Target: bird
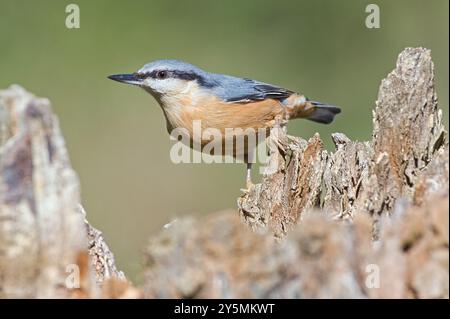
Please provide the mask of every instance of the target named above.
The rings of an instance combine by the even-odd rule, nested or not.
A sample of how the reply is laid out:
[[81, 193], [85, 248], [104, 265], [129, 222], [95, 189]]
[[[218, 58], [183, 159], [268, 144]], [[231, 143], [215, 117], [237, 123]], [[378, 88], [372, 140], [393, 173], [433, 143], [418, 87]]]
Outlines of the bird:
[[[270, 133], [270, 129], [277, 125], [285, 125], [289, 120], [301, 118], [320, 123], [327, 124], [331, 123], [336, 115], [342, 111], [339, 107], [311, 100], [304, 95], [281, 87], [252, 79], [208, 72], [194, 65], [183, 61], [166, 59], [151, 62], [146, 64], [136, 72], [110, 75], [109, 79], [119, 82], [140, 87], [154, 97], [160, 106], [165, 116], [167, 130], [170, 134], [174, 129], [184, 129], [189, 136], [189, 146], [193, 148], [193, 122], [201, 120], [201, 129], [214, 128], [223, 133], [228, 128], [241, 128], [245, 133], [247, 129], [266, 131], [266, 136]], [[232, 156], [243, 155], [247, 165], [246, 176], [246, 186], [248, 191], [252, 186], [251, 174], [252, 162], [248, 157], [255, 145], [250, 146], [247, 140], [242, 151], [237, 149], [235, 139]], [[199, 142], [203, 150], [210, 140], [205, 138]], [[226, 142], [222, 137], [222, 145]]]

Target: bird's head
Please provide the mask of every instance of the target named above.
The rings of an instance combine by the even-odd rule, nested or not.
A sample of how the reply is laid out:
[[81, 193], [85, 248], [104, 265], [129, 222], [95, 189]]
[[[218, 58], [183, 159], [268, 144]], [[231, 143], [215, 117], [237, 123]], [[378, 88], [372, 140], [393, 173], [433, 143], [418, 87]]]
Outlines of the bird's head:
[[176, 60], [158, 60], [145, 65], [135, 73], [125, 74], [117, 74], [109, 76], [108, 78], [116, 81], [141, 87], [154, 96], [159, 99], [165, 96], [175, 96], [181, 94], [186, 93], [194, 83], [200, 86], [209, 86], [213, 85], [208, 73], [191, 64]]

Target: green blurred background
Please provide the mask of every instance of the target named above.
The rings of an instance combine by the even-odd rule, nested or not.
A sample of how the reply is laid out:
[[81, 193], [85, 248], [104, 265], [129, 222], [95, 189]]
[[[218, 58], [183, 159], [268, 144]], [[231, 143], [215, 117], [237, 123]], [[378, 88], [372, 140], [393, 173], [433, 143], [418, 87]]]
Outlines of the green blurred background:
[[[449, 55], [448, 0], [418, 1], [405, 0], [401, 1], [206, 1], [100, 1], [32, 1], [0, 0], [0, 89], [16, 82], [37, 95], [49, 97], [59, 118], [73, 164], [81, 179], [83, 203], [91, 223], [102, 230], [117, 259], [118, 264], [134, 281], [139, 281], [143, 249], [148, 237], [176, 216], [205, 214], [228, 208], [234, 208], [244, 182], [244, 168], [242, 164], [172, 164], [169, 158], [170, 143], [161, 109], [150, 96], [138, 88], [122, 85], [106, 79], [108, 74], [133, 72], [149, 61], [162, 58], [173, 58], [185, 60], [211, 71], [253, 78], [303, 92], [310, 98], [342, 106], [343, 112], [332, 125], [325, 126], [306, 121], [294, 121], [289, 126], [290, 133], [308, 138], [318, 131], [331, 150], [330, 133], [337, 131], [343, 132], [353, 139], [365, 140], [370, 138], [372, 123], [371, 111], [374, 106], [380, 81], [393, 69], [398, 53], [407, 46], [422, 46], [431, 49], [435, 64], [438, 96], [448, 126], [448, 61]], [[65, 28], [65, 6], [70, 3], [78, 3], [81, 13], [81, 29]], [[365, 7], [370, 3], [379, 4], [381, 11], [381, 29], [365, 28]]]

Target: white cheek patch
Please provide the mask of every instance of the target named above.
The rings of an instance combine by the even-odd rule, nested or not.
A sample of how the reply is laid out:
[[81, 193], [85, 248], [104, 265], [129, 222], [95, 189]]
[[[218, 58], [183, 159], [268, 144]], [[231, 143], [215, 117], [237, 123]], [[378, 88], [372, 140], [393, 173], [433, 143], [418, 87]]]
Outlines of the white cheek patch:
[[172, 78], [168, 79], [162, 80], [160, 84], [163, 91], [165, 91], [164, 93], [172, 95], [178, 95], [180, 96], [189, 94], [192, 89], [191, 86], [191, 82], [187, 82], [179, 79], [175, 79]]
[[148, 78], [143, 81], [143, 85], [148, 87], [150, 88], [154, 87], [154, 80], [150, 78]]

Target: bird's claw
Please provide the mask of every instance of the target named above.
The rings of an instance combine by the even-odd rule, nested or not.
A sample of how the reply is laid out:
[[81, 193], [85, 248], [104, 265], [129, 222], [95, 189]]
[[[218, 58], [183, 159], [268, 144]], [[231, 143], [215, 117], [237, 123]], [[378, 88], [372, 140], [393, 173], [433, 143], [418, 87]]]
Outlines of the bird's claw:
[[251, 180], [247, 180], [246, 184], [246, 188], [242, 188], [239, 190], [245, 194], [248, 194], [250, 191], [254, 186], [254, 185]]

